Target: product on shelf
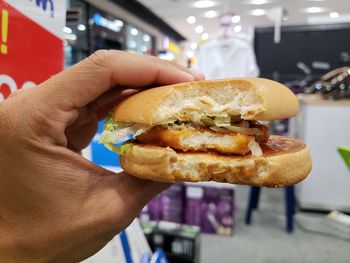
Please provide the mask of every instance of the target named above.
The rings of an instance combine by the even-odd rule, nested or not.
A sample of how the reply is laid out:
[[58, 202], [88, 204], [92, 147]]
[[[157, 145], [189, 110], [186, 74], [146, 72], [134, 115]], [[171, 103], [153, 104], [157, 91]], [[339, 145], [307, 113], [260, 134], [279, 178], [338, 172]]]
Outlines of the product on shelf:
[[184, 185], [180, 183], [173, 185], [168, 189], [163, 192], [149, 202], [140, 213], [139, 217], [142, 222], [155, 221], [167, 221], [177, 223], [183, 223], [183, 215], [184, 207], [185, 203], [183, 199], [184, 195]]
[[222, 235], [232, 235], [234, 224], [234, 187], [225, 187], [221, 185], [208, 183], [207, 185], [185, 184], [175, 184], [152, 200], [145, 207], [139, 215], [141, 222], [146, 223], [152, 221], [158, 222], [163, 221], [186, 224], [194, 226], [198, 226], [202, 233], [206, 233]]
[[195, 225], [200, 227], [202, 233], [207, 233], [223, 235], [233, 235], [234, 219], [234, 189], [229, 187], [202, 186], [192, 185], [188, 185], [186, 188], [186, 194], [185, 223], [191, 225]]
[[155, 251], [159, 247], [165, 252], [168, 259], [170, 263], [199, 263], [200, 247], [200, 233], [199, 228], [194, 226], [182, 225], [174, 223], [166, 222], [161, 222], [157, 223], [153, 222], [143, 223], [144, 232], [152, 250]]

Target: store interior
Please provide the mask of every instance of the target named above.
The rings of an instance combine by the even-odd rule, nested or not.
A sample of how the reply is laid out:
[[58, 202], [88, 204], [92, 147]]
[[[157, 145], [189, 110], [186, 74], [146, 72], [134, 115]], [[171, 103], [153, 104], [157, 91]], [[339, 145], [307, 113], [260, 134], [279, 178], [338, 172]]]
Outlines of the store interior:
[[[346, 0], [240, 0], [236, 1], [222, 0], [205, 1], [161, 0], [120, 1], [115, 0], [69, 0], [67, 4], [67, 13], [64, 37], [65, 66], [69, 67], [100, 49], [114, 49], [158, 57], [203, 72], [207, 79], [254, 77], [268, 78], [284, 84], [297, 95], [300, 103], [300, 112], [296, 117], [268, 123], [271, 134], [291, 136], [305, 141], [311, 151], [313, 167], [310, 175], [301, 183], [283, 188], [254, 187], [210, 182], [204, 183], [179, 183], [172, 186], [149, 203], [138, 216], [137, 226], [122, 233], [128, 234], [128, 246], [134, 261], [129, 261], [122, 256], [117, 260], [116, 251], [125, 250], [120, 244], [119, 237], [115, 237], [107, 246], [85, 262], [138, 262], [141, 251], [149, 250], [154, 254], [165, 256], [169, 262], [191, 262], [195, 263], [226, 262], [350, 262], [350, 60], [350, 2]], [[120, 164], [114, 155], [97, 142], [104, 126], [101, 121], [98, 133], [84, 154], [92, 161], [113, 171], [120, 171]]]

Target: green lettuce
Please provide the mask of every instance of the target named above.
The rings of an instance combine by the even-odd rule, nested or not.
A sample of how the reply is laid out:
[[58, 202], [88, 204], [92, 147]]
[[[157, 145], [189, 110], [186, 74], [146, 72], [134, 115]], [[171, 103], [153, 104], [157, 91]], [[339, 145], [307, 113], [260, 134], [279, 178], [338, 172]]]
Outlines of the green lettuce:
[[149, 129], [149, 127], [145, 125], [136, 124], [130, 123], [120, 123], [114, 122], [112, 116], [110, 115], [106, 121], [102, 135], [101, 133], [100, 142], [102, 144], [115, 144], [119, 143], [122, 139], [126, 138], [131, 135], [133, 138], [143, 133]]
[[215, 126], [220, 127], [230, 126], [231, 124], [231, 117], [229, 116], [218, 116], [220, 117], [215, 117], [214, 120]]
[[133, 144], [131, 143], [126, 143], [120, 146], [117, 146], [110, 143], [106, 144], [104, 144], [105, 147], [113, 152], [117, 153], [119, 155], [124, 155], [126, 151], [130, 150], [132, 148]]
[[209, 116], [205, 114], [197, 112], [186, 112], [186, 115], [188, 115], [192, 123], [202, 126], [204, 126], [202, 125], [210, 127], [212, 126], [216, 126], [220, 127], [232, 125], [230, 123], [231, 116]]
[[204, 117], [200, 117], [202, 118], [200, 119], [202, 123], [206, 126], [213, 126], [215, 125], [214, 118], [213, 118], [206, 116], [202, 116]]
[[99, 142], [102, 144], [108, 149], [120, 155], [122, 155], [128, 150], [132, 148], [132, 143], [128, 142], [120, 145], [123, 141], [133, 138], [145, 132], [149, 128], [144, 125], [135, 124], [131, 123], [120, 123], [114, 122], [112, 115], [110, 115], [107, 119], [105, 124], [103, 133], [101, 135]]

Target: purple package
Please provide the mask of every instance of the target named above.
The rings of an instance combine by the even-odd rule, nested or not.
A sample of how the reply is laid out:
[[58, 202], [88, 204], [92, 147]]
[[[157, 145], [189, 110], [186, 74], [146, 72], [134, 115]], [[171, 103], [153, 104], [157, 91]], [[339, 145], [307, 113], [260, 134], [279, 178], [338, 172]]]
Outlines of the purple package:
[[234, 189], [232, 188], [208, 187], [204, 187], [204, 201], [201, 208], [201, 228], [202, 232], [207, 233], [212, 233], [222, 235], [233, 235], [234, 217]]
[[188, 185], [186, 188], [186, 197], [185, 220], [185, 224], [200, 226], [202, 232], [223, 235], [232, 235], [234, 223], [234, 189], [231, 187], [209, 186], [198, 186]]
[[181, 184], [174, 184], [174, 185], [150, 201], [142, 210], [139, 216], [141, 222], [154, 221], [160, 221], [160, 220], [173, 222], [178, 223], [183, 223], [183, 204], [184, 186]]
[[185, 216], [185, 224], [199, 226], [201, 226], [201, 209], [203, 201], [204, 191], [203, 187], [197, 186], [193, 186], [187, 185], [186, 188], [186, 195]]
[[149, 202], [142, 210], [139, 215], [139, 218], [141, 222], [156, 221], [162, 220], [161, 219], [161, 208], [160, 195], [158, 195]]
[[168, 221], [178, 223], [182, 223], [183, 221], [183, 204], [184, 188], [183, 184], [179, 183], [173, 185], [168, 189], [161, 194], [160, 197], [161, 211], [162, 215], [161, 216], [161, 220], [166, 221]]
[[154, 221], [158, 221], [161, 220], [162, 212], [161, 199], [161, 195], [158, 195], [148, 203], [147, 208], [148, 206], [148, 211], [150, 218], [150, 220]]

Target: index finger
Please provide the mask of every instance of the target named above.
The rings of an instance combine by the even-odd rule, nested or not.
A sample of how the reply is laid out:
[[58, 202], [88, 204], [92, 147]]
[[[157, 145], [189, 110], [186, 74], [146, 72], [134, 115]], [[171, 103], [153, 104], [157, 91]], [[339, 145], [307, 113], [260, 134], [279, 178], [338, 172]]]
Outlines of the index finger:
[[50, 79], [41, 86], [47, 86], [41, 90], [51, 98], [58, 100], [60, 105], [66, 110], [83, 107], [88, 104], [114, 86], [137, 87], [148, 86], [152, 84], [167, 85], [182, 82], [186, 82], [198, 80], [200, 76], [191, 73], [154, 57], [143, 56], [115, 50], [102, 50], [95, 53], [88, 58], [77, 64], [71, 68], [57, 75]]

